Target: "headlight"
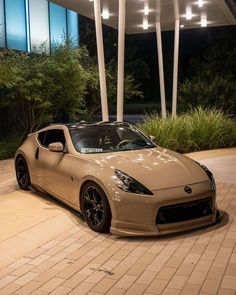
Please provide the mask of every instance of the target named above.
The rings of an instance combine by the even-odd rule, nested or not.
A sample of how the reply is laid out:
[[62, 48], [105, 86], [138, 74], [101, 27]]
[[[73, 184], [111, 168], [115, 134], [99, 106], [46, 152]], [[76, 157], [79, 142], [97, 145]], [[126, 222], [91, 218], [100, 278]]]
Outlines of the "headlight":
[[216, 191], [216, 187], [214, 177], [212, 173], [206, 166], [202, 164], [197, 162], [205, 172], [207, 174], [211, 184], [211, 189], [214, 191]]
[[117, 169], [115, 171], [116, 176], [124, 183], [117, 186], [124, 191], [127, 192], [139, 194], [149, 195], [153, 195], [154, 194], [150, 191], [144, 186], [136, 180], [125, 173]]

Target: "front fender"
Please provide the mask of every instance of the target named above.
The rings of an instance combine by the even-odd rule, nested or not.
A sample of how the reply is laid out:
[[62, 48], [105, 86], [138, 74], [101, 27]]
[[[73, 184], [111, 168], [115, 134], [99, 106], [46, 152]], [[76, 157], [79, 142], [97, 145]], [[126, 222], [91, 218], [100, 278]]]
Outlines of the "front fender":
[[93, 175], [87, 175], [81, 179], [79, 186], [79, 199], [77, 204], [79, 205], [79, 209], [80, 207], [80, 199], [83, 186], [86, 182], [91, 181], [92, 181], [99, 185], [102, 189], [106, 195], [108, 201], [111, 209], [112, 215], [112, 217], [116, 218], [115, 206], [114, 205], [112, 198], [112, 188], [114, 185], [115, 184], [108, 180], [110, 179], [108, 179], [106, 180], [106, 184], [104, 183], [105, 181], [100, 180], [100, 179]]

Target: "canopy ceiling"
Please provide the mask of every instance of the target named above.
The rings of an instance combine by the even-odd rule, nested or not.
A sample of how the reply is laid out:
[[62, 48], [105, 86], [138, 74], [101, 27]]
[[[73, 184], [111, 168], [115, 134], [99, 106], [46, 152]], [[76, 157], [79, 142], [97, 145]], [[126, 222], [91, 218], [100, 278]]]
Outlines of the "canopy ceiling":
[[[201, 27], [201, 16], [207, 16], [207, 26], [213, 26], [236, 25], [235, 12], [236, 14], [235, 4], [234, 0], [203, 0], [203, 7], [199, 7], [199, 0], [126, 0], [126, 33], [130, 34], [150, 32], [155, 32], [155, 25], [157, 17], [160, 16], [161, 26], [163, 31], [173, 30], [175, 17], [180, 19], [180, 23], [184, 29], [195, 28]], [[49, 0], [58, 4], [75, 11], [84, 16], [94, 19], [93, 1], [88, 0]], [[119, 0], [101, 0], [101, 9], [108, 9], [110, 15], [109, 19], [103, 19], [103, 23], [111, 27], [116, 28], [118, 27], [118, 6]], [[192, 13], [192, 20], [186, 20], [186, 8], [191, 9]], [[148, 20], [148, 29], [144, 30], [143, 27], [143, 19]], [[144, 6], [148, 5], [148, 15], [144, 16]], [[231, 3], [231, 5], [227, 5], [227, 3]]]

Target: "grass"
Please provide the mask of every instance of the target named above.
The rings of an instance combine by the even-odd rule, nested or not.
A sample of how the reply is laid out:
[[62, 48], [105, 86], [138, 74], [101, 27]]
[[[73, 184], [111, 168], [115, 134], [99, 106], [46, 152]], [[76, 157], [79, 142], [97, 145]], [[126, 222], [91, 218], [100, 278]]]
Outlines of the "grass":
[[229, 116], [223, 113], [222, 111], [214, 109], [210, 110], [199, 107], [187, 113], [180, 115], [175, 118], [169, 116], [165, 119], [160, 118], [157, 114], [152, 114], [145, 116], [144, 121], [137, 126], [146, 134], [155, 136], [157, 140], [158, 145], [176, 151], [184, 153], [194, 151], [236, 146], [236, 121]]
[[[215, 109], [210, 110], [199, 107], [187, 113], [180, 115], [175, 118], [169, 116], [165, 119], [160, 118], [158, 115], [154, 114], [147, 115], [142, 123], [137, 126], [147, 135], [153, 135], [156, 137], [158, 145], [172, 150], [184, 153], [194, 151], [236, 146], [236, 123], [234, 119], [220, 111]], [[22, 137], [17, 132], [16, 134], [0, 139], [0, 160], [10, 158], [14, 156], [15, 152], [22, 142]]]

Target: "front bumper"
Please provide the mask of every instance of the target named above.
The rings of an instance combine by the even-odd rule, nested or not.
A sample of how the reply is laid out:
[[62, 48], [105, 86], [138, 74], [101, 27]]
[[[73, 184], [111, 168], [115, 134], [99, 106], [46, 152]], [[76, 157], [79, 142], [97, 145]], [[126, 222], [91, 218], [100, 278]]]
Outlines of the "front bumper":
[[[154, 196], [148, 196], [126, 193], [118, 189], [112, 199], [113, 207], [111, 228], [110, 231], [114, 234], [118, 235], [151, 236], [179, 232], [188, 230], [208, 225], [216, 222], [217, 216], [216, 193], [211, 188], [209, 181], [189, 185], [192, 190], [191, 194], [186, 193], [183, 186], [167, 189], [153, 191]], [[187, 206], [187, 210], [195, 210], [194, 204], [202, 203], [203, 199], [209, 200], [210, 208], [206, 209], [203, 208], [202, 214], [187, 214], [191, 217], [187, 218], [179, 218], [175, 218], [170, 222], [161, 222], [157, 217], [159, 211], [170, 206], [177, 205], [176, 208], [181, 208], [182, 204], [186, 204], [185, 205], [192, 202], [192, 206]], [[180, 212], [184, 213], [185, 212], [176, 210], [177, 214]], [[174, 214], [175, 211], [169, 211]]]

